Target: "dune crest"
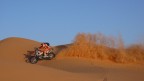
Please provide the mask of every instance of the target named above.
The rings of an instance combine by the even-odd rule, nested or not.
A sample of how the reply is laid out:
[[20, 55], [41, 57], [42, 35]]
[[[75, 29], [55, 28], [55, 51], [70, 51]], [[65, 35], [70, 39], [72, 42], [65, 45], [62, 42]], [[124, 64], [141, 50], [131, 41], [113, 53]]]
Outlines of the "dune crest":
[[39, 46], [40, 44], [40, 43], [36, 41], [23, 38], [11, 37], [12, 38], [7, 38], [1, 41], [0, 44], [0, 59], [14, 60], [25, 61], [23, 60], [24, 56], [23, 54], [27, 53], [28, 50], [33, 50], [33, 48]]

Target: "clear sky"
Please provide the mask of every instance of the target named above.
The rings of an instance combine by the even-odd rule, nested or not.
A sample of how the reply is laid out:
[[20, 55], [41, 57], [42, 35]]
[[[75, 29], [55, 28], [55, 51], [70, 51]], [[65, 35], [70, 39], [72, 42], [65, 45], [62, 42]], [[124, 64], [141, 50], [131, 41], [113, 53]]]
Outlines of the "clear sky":
[[71, 43], [76, 34], [80, 32], [91, 33], [95, 33], [100, 32], [106, 35], [110, 35], [117, 36], [120, 32], [126, 44], [130, 44], [133, 43], [138, 39], [144, 37], [144, 0], [0, 0], [0, 40], [1, 40], [8, 37], [21, 37], [30, 39], [42, 42], [48, 41], [49, 42], [53, 45], [57, 45], [62, 44]]

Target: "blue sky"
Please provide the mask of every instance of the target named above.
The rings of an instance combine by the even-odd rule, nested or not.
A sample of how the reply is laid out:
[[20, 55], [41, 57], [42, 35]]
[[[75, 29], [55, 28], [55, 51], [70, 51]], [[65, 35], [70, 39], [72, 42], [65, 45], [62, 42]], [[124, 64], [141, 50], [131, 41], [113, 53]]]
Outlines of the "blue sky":
[[118, 34], [121, 34], [126, 44], [130, 44], [135, 42], [143, 37], [144, 37], [144, 0], [0, 0], [0, 40], [1, 40], [8, 37], [21, 37], [30, 39], [42, 42], [48, 41], [49, 42], [53, 45], [65, 44], [66, 43], [71, 43], [76, 34], [80, 32], [91, 33], [96, 33], [100, 32], [106, 35], [118, 36]]

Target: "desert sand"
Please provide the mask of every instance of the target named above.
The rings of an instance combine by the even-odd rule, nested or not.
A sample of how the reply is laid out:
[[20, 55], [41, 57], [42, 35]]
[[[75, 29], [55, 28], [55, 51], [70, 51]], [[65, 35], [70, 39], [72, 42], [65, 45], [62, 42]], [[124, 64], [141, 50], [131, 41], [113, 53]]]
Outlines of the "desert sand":
[[[33, 47], [37, 47], [41, 44], [39, 42], [27, 39], [21, 38], [12, 37], [0, 41], [0, 81], [144, 81], [144, 65], [138, 64], [121, 64], [113, 63], [108, 61], [102, 62], [104, 61], [98, 61], [94, 63], [85, 59], [77, 58], [68, 58], [64, 57], [60, 58], [56, 58], [50, 61], [45, 61], [47, 60], [41, 61], [40, 61], [36, 64], [25, 63], [24, 54], [28, 53], [27, 52], [27, 51], [31, 51], [35, 48]], [[62, 45], [60, 46], [54, 46], [54, 48], [57, 54], [63, 49], [67, 47], [68, 46]]]

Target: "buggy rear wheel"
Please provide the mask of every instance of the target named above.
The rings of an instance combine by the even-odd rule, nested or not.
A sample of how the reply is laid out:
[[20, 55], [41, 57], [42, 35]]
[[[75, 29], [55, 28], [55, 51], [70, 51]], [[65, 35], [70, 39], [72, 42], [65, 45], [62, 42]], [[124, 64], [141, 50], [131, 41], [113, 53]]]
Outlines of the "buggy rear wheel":
[[54, 58], [55, 56], [55, 54], [53, 53], [49, 53], [48, 56], [48, 58], [46, 59], [50, 60]]

